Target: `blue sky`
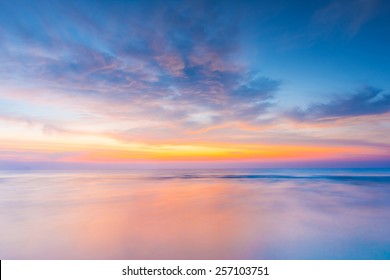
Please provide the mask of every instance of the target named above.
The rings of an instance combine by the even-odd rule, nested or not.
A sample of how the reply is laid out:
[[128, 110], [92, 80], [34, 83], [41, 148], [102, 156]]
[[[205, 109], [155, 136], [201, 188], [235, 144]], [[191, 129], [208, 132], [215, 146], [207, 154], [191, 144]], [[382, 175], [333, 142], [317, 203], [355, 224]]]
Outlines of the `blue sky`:
[[128, 164], [174, 161], [237, 162], [237, 166], [287, 162], [293, 165], [299, 162], [362, 162], [365, 167], [374, 162], [389, 162], [390, 68], [390, 2], [382, 0], [279, 1], [0, 1], [0, 140], [3, 165], [21, 163], [34, 166], [47, 161], [60, 165], [75, 162], [123, 163]]

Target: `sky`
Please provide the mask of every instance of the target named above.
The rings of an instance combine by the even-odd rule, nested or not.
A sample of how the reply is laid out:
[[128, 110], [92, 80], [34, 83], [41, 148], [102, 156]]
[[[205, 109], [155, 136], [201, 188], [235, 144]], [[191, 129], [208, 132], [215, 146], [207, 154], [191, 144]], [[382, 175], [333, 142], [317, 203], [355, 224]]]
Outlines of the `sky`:
[[313, 167], [390, 167], [390, 2], [385, 0], [241, 1], [84, 1], [10, 1], [0, 0], [0, 169], [103, 168], [138, 168]]

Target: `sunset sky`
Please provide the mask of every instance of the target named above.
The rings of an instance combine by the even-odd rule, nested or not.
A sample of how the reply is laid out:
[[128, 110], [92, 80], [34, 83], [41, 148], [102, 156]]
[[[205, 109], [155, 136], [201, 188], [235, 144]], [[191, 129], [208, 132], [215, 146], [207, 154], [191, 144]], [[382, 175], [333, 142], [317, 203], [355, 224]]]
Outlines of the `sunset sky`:
[[0, 169], [23, 168], [152, 167], [390, 167], [390, 0], [244, 1], [21, 1], [0, 0]]

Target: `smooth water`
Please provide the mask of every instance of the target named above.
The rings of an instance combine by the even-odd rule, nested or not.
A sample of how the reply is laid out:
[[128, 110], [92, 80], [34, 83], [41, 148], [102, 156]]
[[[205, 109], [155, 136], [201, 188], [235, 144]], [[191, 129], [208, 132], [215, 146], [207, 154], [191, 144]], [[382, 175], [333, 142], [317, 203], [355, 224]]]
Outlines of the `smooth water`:
[[280, 169], [276, 170], [174, 170], [142, 171], [56, 171], [0, 172], [0, 259], [390, 259], [390, 170], [381, 169], [333, 170], [304, 170]]

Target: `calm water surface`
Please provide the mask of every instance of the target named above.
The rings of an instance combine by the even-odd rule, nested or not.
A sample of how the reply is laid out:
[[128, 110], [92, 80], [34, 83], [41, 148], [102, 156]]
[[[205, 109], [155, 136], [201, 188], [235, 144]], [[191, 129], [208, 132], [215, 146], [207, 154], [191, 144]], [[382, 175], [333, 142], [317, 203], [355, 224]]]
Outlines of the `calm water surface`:
[[291, 170], [280, 169], [276, 170], [170, 170], [148, 171], [85, 171], [81, 172], [57, 171], [0, 172], [0, 259], [390, 259], [390, 170]]

